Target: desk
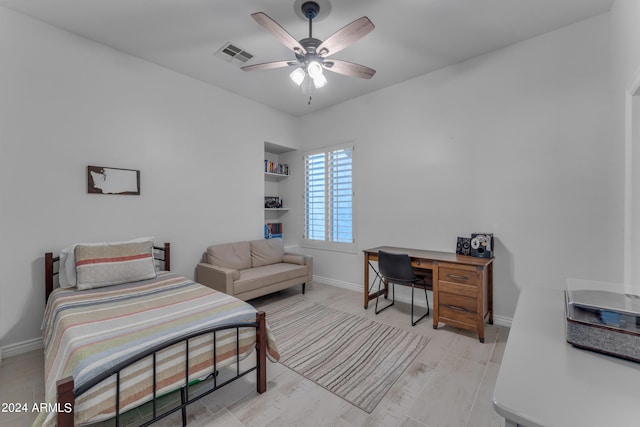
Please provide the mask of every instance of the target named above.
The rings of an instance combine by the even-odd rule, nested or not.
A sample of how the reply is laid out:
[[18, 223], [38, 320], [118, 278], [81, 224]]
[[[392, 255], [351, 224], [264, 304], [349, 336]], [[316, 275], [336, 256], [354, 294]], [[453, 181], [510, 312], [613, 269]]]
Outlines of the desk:
[[640, 422], [640, 412], [638, 384], [640, 384], [640, 364], [576, 348], [566, 342], [564, 300], [563, 291], [559, 289], [525, 288], [520, 294], [494, 391], [493, 403], [495, 411], [507, 419], [506, 426], [566, 427], [571, 426], [589, 427], [618, 426], [637, 426]]
[[364, 308], [367, 309], [369, 301], [379, 296], [388, 297], [388, 288], [385, 282], [385, 289], [378, 292], [370, 293], [369, 270], [376, 268], [370, 263], [378, 261], [378, 254], [380, 250], [388, 252], [409, 254], [414, 269], [431, 271], [433, 291], [433, 328], [437, 328], [440, 321], [455, 327], [477, 331], [480, 341], [484, 343], [484, 319], [488, 317], [489, 324], [493, 323], [492, 291], [493, 285], [493, 258], [481, 258], [459, 255], [453, 253], [385, 246], [364, 250]]

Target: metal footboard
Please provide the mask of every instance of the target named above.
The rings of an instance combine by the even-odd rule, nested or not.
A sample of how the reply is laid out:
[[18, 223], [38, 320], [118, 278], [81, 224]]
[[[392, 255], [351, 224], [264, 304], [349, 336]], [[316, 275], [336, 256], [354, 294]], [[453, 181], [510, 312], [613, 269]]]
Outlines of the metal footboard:
[[[148, 426], [178, 411], [182, 412], [182, 425], [187, 426], [187, 406], [238, 379], [256, 370], [257, 380], [257, 390], [259, 394], [266, 390], [266, 347], [267, 343], [265, 313], [257, 312], [255, 322], [237, 323], [210, 328], [199, 331], [167, 341], [121, 362], [109, 370], [101, 374], [74, 390], [73, 377], [68, 377], [57, 382], [58, 408], [71, 408], [71, 410], [57, 412], [57, 427], [70, 427], [74, 425], [74, 418], [73, 407], [76, 399], [95, 386], [115, 375], [116, 379], [116, 403], [115, 426], [120, 427], [120, 397], [121, 387], [120, 376], [122, 371], [128, 367], [146, 358], [152, 358], [153, 380], [152, 419], [145, 422], [140, 426]], [[180, 404], [165, 411], [158, 415], [157, 374], [156, 358], [158, 353], [170, 347], [184, 342], [185, 350], [185, 362], [184, 385], [180, 387]], [[203, 380], [212, 379], [213, 386], [189, 398], [189, 340], [211, 334], [213, 342], [213, 355], [212, 372]], [[218, 384], [218, 372], [216, 340], [220, 331], [236, 330], [236, 347], [235, 376]], [[240, 364], [240, 328], [256, 328], [256, 364], [242, 370]]]

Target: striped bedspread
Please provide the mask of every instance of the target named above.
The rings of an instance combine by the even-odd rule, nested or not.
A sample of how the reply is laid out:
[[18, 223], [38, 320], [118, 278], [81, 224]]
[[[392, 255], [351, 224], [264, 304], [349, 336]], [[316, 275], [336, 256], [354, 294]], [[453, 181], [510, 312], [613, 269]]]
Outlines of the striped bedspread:
[[[90, 290], [57, 289], [52, 293], [46, 306], [43, 324], [45, 352], [46, 402], [56, 402], [56, 381], [71, 375], [74, 379], [76, 389], [98, 374], [139, 353], [173, 338], [192, 332], [231, 323], [255, 321], [256, 310], [250, 305], [234, 297], [218, 292], [172, 273], [161, 273], [154, 279]], [[85, 393], [75, 401], [75, 425], [82, 425], [110, 418], [115, 415], [115, 375]], [[120, 413], [151, 400], [153, 386], [151, 358], [146, 358], [121, 373]], [[157, 396], [184, 386], [185, 344], [176, 344], [159, 354], [157, 360]], [[192, 339], [189, 345], [189, 381], [202, 379], [212, 373], [212, 333], [205, 337]], [[218, 369], [236, 362], [236, 330], [217, 333], [216, 361]], [[240, 359], [247, 357], [255, 349], [255, 328], [241, 328], [240, 333]], [[268, 358], [277, 362], [279, 355], [271, 331], [268, 327]], [[55, 421], [55, 413], [50, 413], [42, 423], [52, 426]]]

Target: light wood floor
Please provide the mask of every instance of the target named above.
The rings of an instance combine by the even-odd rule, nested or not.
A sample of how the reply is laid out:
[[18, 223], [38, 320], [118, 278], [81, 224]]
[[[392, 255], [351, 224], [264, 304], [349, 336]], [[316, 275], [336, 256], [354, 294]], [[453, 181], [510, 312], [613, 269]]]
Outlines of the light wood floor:
[[[365, 311], [362, 306], [362, 294], [314, 282], [308, 285], [305, 299], [421, 334], [431, 339], [426, 347], [387, 394], [372, 413], [368, 414], [285, 367], [279, 364], [268, 363], [268, 391], [260, 396], [255, 391], [255, 375], [249, 375], [191, 405], [188, 411], [189, 426], [336, 426], [469, 427], [504, 426], [504, 419], [492, 410], [492, 395], [509, 330], [503, 326], [485, 325], [485, 344], [480, 343], [474, 333], [442, 325], [437, 330], [433, 330], [431, 315], [412, 328], [409, 321], [410, 305], [399, 303], [376, 316], [372, 304]], [[43, 366], [43, 351], [39, 350], [2, 360], [0, 367], [0, 403], [14, 402], [39, 403], [44, 401]], [[0, 413], [0, 426], [30, 426], [37, 414]], [[251, 301], [257, 308], [274, 298], [286, 298], [300, 293], [300, 286], [271, 296]], [[177, 414], [157, 424], [163, 426], [181, 425]]]

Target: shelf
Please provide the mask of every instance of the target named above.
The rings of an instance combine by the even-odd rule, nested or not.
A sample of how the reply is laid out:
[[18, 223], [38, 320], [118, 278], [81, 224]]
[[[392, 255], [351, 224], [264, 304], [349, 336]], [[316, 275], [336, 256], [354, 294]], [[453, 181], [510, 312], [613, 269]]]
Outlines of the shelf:
[[265, 141], [264, 146], [264, 150], [269, 153], [276, 154], [281, 154], [297, 150], [294, 148], [283, 146], [279, 144], [272, 143]]
[[264, 208], [265, 211], [287, 211], [290, 209], [288, 208]]
[[281, 174], [269, 172], [264, 172], [265, 177], [269, 179], [274, 179], [278, 180], [286, 178], [288, 178], [290, 175], [285, 174]]

